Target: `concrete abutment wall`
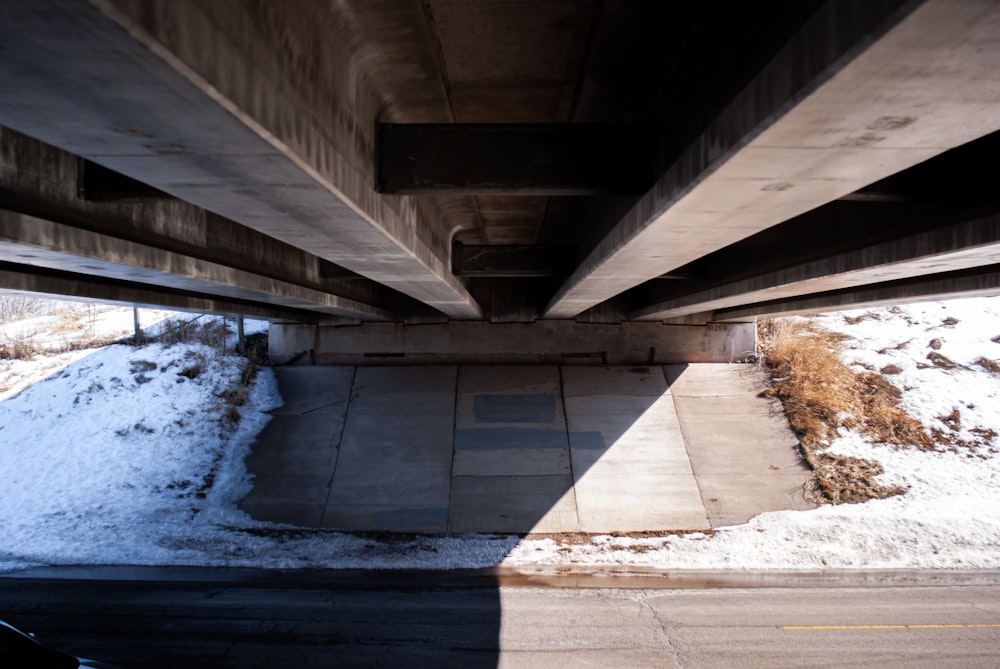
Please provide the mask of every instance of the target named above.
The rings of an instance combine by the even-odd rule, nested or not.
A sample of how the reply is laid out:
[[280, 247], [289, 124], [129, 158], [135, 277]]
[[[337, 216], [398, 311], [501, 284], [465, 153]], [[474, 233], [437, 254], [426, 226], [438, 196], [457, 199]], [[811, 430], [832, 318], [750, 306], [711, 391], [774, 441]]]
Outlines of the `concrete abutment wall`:
[[671, 325], [643, 322], [628, 322], [620, 324], [591, 324], [565, 320], [543, 320], [532, 323], [504, 324], [468, 321], [418, 325], [369, 322], [353, 326], [332, 326], [301, 324], [271, 324], [269, 337], [270, 357], [274, 364], [364, 365], [451, 364], [553, 364], [642, 365], [706, 362], [732, 363], [746, 361], [755, 354], [756, 326], [751, 322], [698, 325]]

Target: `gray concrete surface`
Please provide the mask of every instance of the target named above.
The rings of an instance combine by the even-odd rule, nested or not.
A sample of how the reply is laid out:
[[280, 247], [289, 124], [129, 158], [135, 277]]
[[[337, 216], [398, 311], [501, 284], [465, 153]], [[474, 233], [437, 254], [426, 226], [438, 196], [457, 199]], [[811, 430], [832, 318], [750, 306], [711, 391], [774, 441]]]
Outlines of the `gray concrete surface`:
[[[417, 323], [478, 320], [499, 325], [575, 318], [603, 323], [680, 317], [703, 324], [767, 299], [754, 313], [776, 313], [776, 299], [810, 298], [814, 309], [934, 291], [1000, 291], [996, 273], [986, 269], [998, 258], [998, 231], [968, 238], [923, 234], [961, 221], [950, 207], [937, 207], [911, 231], [897, 230], [826, 251], [824, 228], [799, 218], [961, 145], [975, 143], [997, 131], [1000, 5], [992, 0], [896, 0], [771, 4], [732, 3], [722, 12], [690, 2], [681, 13], [670, 3], [552, 2], [528, 11], [506, 0], [391, 2], [305, 0], [297, 3], [140, 2], [133, 0], [3, 0], [0, 125], [0, 179], [4, 196], [2, 288], [261, 315], [295, 324], [352, 319]], [[531, 162], [497, 139], [496, 151], [404, 157], [454, 168], [446, 194], [382, 195], [373, 159], [390, 123], [426, 137], [428, 123], [464, 137], [482, 123], [504, 126], [507, 139], [528, 130], [557, 146], [556, 133], [585, 130], [588, 157], [603, 143], [603, 123], [640, 135], [642, 142], [622, 142], [636, 165], [650, 163], [650, 174], [633, 176], [622, 202], [538, 196], [534, 167], [575, 172], [564, 150], [531, 145]], [[791, 259], [784, 241], [745, 254], [781, 262], [743, 264], [733, 276], [676, 270], [789, 221], [813, 233], [822, 247]], [[562, 270], [488, 261], [477, 278], [454, 271], [452, 242], [489, 248], [493, 258], [579, 249], [583, 258], [546, 308]], [[156, 188], [160, 194], [86, 186], [77, 169], [78, 157]], [[472, 364], [520, 361], [490, 357], [521, 349], [508, 328], [494, 328], [510, 340], [473, 351]], [[991, 153], [965, 164], [953, 183], [991, 182]], [[948, 269], [953, 281], [891, 283], [872, 295], [858, 288]], [[652, 304], [634, 304], [636, 296], [657, 288], [667, 273], [678, 290]], [[611, 347], [575, 349], [617, 365], [635, 353]], [[29, 161], [11, 132], [50, 145]], [[499, 168], [505, 182], [482, 192], [482, 167]], [[932, 180], [935, 205], [958, 199]], [[634, 329], [625, 324], [614, 332], [620, 342]], [[978, 286], [963, 280], [978, 268]], [[550, 189], [562, 174], [544, 176]]]
[[801, 458], [796, 437], [791, 432], [779, 402], [757, 397], [764, 385], [760, 371], [754, 365], [672, 365], [664, 368], [668, 380], [693, 471], [712, 527], [743, 523], [766, 508], [770, 510], [813, 508], [810, 470]]
[[[427, 101], [427, 88], [413, 82], [434, 76], [414, 53], [412, 24], [419, 20], [419, 10], [401, 4], [403, 32], [388, 30], [407, 47], [376, 44], [382, 65], [359, 72], [357, 56], [346, 51], [366, 29], [368, 16], [347, 10], [327, 20], [279, 5], [261, 13], [240, 5], [172, 1], [163, 13], [145, 11], [129, 3], [46, 2], [30, 6], [7, 3], [4, 41], [12, 53], [1, 68], [10, 96], [0, 112], [0, 123], [100, 163], [184, 200], [390, 286], [456, 318], [479, 318], [480, 308], [447, 266], [446, 224], [410, 199], [389, 202], [373, 193], [370, 156], [375, 117], [398, 113], [397, 106], [410, 102], [431, 115], [448, 114], [443, 94]], [[287, 50], [290, 38], [297, 48], [315, 48], [307, 57], [314, 76], [302, 76], [300, 58]], [[390, 98], [380, 95], [377, 89], [395, 91]]]
[[164, 581], [149, 572], [143, 579], [0, 578], [0, 606], [6, 619], [56, 648], [126, 667], [160, 668], [337, 667], [575, 668], [652, 667], [923, 667], [997, 667], [996, 650], [1000, 641], [1000, 604], [995, 583], [944, 587], [933, 585], [935, 574], [913, 572], [905, 583], [859, 587], [708, 587], [684, 589], [638, 587], [628, 578], [601, 577], [605, 587], [512, 587], [497, 579], [482, 578], [471, 584], [445, 574], [420, 575], [355, 572], [305, 583], [286, 571], [272, 579]]
[[[982, 87], [972, 82], [990, 79], [1000, 63], [1000, 51], [992, 46], [1000, 21], [1000, 5], [990, 1], [955, 3], [948, 0], [928, 0], [892, 26], [895, 14], [883, 5], [827, 3], [728, 106], [587, 257], [549, 303], [545, 318], [570, 318], [634, 286], [941, 153], [998, 129], [997, 119], [980, 115], [979, 110], [1000, 100], [1000, 89]], [[841, 66], [833, 77], [825, 75], [839, 58]], [[787, 91], [798, 90], [801, 96], [790, 104]], [[858, 54], [848, 62], [841, 57], [844, 51]], [[886, 21], [892, 28], [878, 35]], [[929, 69], [926, 63], [939, 63], [943, 66]], [[835, 284], [813, 290], [832, 290]]]
[[612, 324], [580, 323], [568, 320], [526, 323], [493, 323], [482, 321], [450, 321], [446, 323], [415, 324], [366, 322], [352, 327], [277, 323], [269, 329], [269, 354], [272, 361], [282, 365], [308, 350], [317, 365], [370, 364], [372, 354], [393, 356], [387, 361], [397, 364], [548, 364], [580, 361], [610, 365], [657, 365], [682, 362], [731, 363], [745, 360], [755, 349], [756, 326], [754, 322], [719, 325], [679, 325], [644, 322]]
[[752, 365], [693, 364], [662, 367], [481, 366], [352, 367], [320, 366], [274, 368], [285, 402], [259, 437], [246, 464], [257, 482], [241, 506], [255, 518], [332, 529], [413, 532], [492, 532], [529, 533], [699, 530], [740, 522], [765, 511], [811, 507], [802, 490], [808, 487], [809, 473], [799, 462], [795, 439], [772, 403], [759, 397]]

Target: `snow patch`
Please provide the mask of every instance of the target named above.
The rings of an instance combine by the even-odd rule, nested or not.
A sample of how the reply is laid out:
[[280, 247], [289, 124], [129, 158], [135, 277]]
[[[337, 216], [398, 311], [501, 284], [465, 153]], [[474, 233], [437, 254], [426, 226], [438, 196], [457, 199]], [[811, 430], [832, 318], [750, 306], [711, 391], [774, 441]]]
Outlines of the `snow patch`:
[[[44, 564], [109, 564], [235, 566], [274, 568], [469, 568], [493, 566], [582, 565], [682, 569], [963, 568], [1000, 568], [1000, 465], [994, 433], [1000, 433], [1000, 377], [980, 362], [1000, 358], [1000, 300], [983, 298], [826, 314], [812, 320], [848, 337], [848, 364], [875, 372], [893, 365], [887, 378], [902, 390], [902, 405], [923, 422], [966, 444], [928, 452], [867, 443], [856, 433], [844, 431], [830, 450], [875, 461], [884, 467], [883, 483], [907, 487], [906, 495], [859, 504], [763, 514], [745, 524], [703, 533], [657, 537], [599, 536], [581, 544], [493, 535], [380, 538], [283, 526], [251, 520], [237, 505], [252, 485], [243, 462], [254, 439], [270, 418], [266, 411], [281, 404], [272, 372], [262, 368], [249, 389], [237, 423], [228, 422], [221, 392], [238, 381], [244, 360], [200, 344], [121, 346], [38, 359], [10, 366], [26, 377], [50, 376], [0, 398], [0, 571]], [[958, 412], [957, 422], [941, 420]]]

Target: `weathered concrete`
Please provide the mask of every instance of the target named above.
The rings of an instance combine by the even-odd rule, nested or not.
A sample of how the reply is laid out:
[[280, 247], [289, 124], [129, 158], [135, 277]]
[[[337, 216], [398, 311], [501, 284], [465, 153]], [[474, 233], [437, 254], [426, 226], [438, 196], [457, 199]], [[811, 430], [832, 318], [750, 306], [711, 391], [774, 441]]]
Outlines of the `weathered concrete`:
[[[241, 299], [270, 301], [269, 285], [288, 287], [283, 291], [314, 296], [300, 304], [304, 310], [319, 305], [318, 319], [329, 294], [374, 308], [384, 316], [391, 312], [402, 318], [418, 303], [315, 256], [195, 206], [165, 195], [134, 200], [92, 200], [79, 197], [79, 157], [0, 125], [0, 208], [46, 220], [49, 231], [36, 230], [37, 225], [5, 223], [4, 237], [11, 261], [39, 267], [39, 248], [51, 251], [45, 266], [97, 276], [101, 270], [77, 255], [91, 260], [112, 261], [132, 281], [148, 280], [158, 289], [171, 287], [173, 272], [181, 272], [180, 283], [201, 282], [195, 290], [212, 295], [214, 282], [199, 280], [199, 274], [223, 279], [224, 293]], [[353, 315], [360, 319], [371, 309], [366, 308]], [[137, 252], [144, 256], [138, 259], [130, 257]], [[203, 268], [194, 274], [187, 268]], [[247, 294], [236, 292], [245, 285]], [[305, 313], [297, 319], [310, 317]]]
[[776, 317], [864, 307], [873, 307], [947, 299], [957, 297], [988, 297], [1000, 295], [1000, 266], [993, 265], [966, 272], [955, 272], [926, 276], [852, 289], [765, 302], [721, 310], [714, 313], [712, 317], [722, 322], [732, 319], [736, 323], [758, 316]]
[[27, 215], [0, 209], [0, 261], [27, 263], [34, 266], [139, 283], [145, 283], [190, 292], [209, 294], [231, 299], [263, 302], [294, 309], [310, 310], [334, 316], [389, 320], [393, 314], [383, 309], [321, 291], [155, 247], [84, 230]]
[[151, 308], [167, 308], [203, 314], [208, 313], [227, 315], [240, 314], [267, 320], [278, 320], [309, 321], [316, 317], [312, 314], [268, 305], [220, 299], [207, 296], [163, 290], [151, 285], [107, 281], [94, 277], [43, 270], [20, 264], [0, 263], [0, 289], [6, 294], [19, 294], [41, 299], [50, 299], [54, 295], [69, 299], [86, 300], [125, 306], [137, 306]]
[[258, 519], [286, 522], [290, 519], [312, 526], [321, 526], [341, 440], [354, 369], [343, 367], [326, 369], [320, 374], [297, 368], [275, 368], [275, 372], [284, 401], [284, 405], [271, 411], [273, 418], [259, 436], [247, 461], [247, 468], [255, 474], [254, 490], [240, 503], [243, 509]]
[[[399, 2], [301, 0], [291, 4], [185, 0], [0, 0], [4, 57], [0, 63], [0, 208], [64, 226], [40, 240], [21, 228], [5, 247], [9, 272], [44, 277], [41, 266], [86, 275], [39, 283], [116, 301], [133, 294], [174, 306], [224, 305], [293, 322], [373, 320], [439, 324], [446, 319], [518, 323], [572, 318], [611, 326], [634, 318], [709, 323], [718, 309], [730, 320], [753, 300], [753, 314], [799, 302], [831, 306], [817, 296], [873, 285], [908, 296], [914, 274], [987, 266], [995, 251], [948, 242], [925, 250], [877, 245], [912, 232], [880, 227], [857, 246], [788, 245], [773, 237], [753, 257], [783, 256], [779, 262], [742, 263], [733, 243], [803, 222], [801, 215], [837, 198], [896, 201], [906, 198], [882, 179], [967, 142], [981, 146], [970, 161], [956, 160], [940, 201], [968, 199], [963, 183], [976, 180], [975, 216], [1000, 211], [990, 188], [994, 147], [980, 140], [997, 127], [1000, 8], [990, 0], [773, 0], [718, 9], [696, 3], [552, 2], [528, 11], [508, 0]], [[631, 364], [740, 359], [694, 342], [646, 356], [626, 325], [572, 348], [528, 346], [514, 329], [440, 345], [453, 331], [444, 326], [426, 341], [408, 332], [377, 336], [379, 348], [327, 355], [317, 343], [338, 343], [347, 335], [292, 331], [286, 336], [326, 362], [354, 364], [373, 354], [404, 355], [397, 363], [559, 362], [566, 353], [583, 361]], [[389, 195], [377, 192], [377, 127], [421, 138], [442, 132], [450, 141], [423, 154], [397, 145], [392, 165], [417, 175], [414, 193], [426, 193], [428, 168], [437, 194]], [[76, 159], [137, 179], [142, 202], [89, 201], [76, 191]], [[504, 248], [489, 263], [451, 265], [453, 247]], [[959, 221], [942, 205], [912, 228], [923, 232]], [[895, 182], [912, 195], [942, 185], [925, 174]], [[539, 196], [530, 193], [605, 193], [606, 187], [627, 197]]]
[[573, 489], [565, 415], [563, 411], [559, 368], [555, 366], [499, 367], [463, 367], [460, 372], [456, 403], [455, 446], [449, 527], [453, 531], [548, 532], [555, 532], [578, 525], [576, 496]]
[[[7, 48], [0, 70], [5, 94], [0, 123], [77, 154], [413, 296], [454, 318], [476, 318], [480, 310], [448, 268], [448, 232], [430, 209], [410, 200], [389, 201], [373, 192], [370, 152], [375, 117], [397, 114], [401, 102], [415, 102], [431, 115], [446, 113], [443, 95], [434, 103], [425, 91], [405, 82], [426, 37], [413, 34], [406, 20], [410, 7], [375, 9], [365, 18], [385, 27], [396, 42], [380, 44], [385, 65], [372, 72], [367, 59], [350, 50], [371, 46], [357, 38], [369, 25], [359, 16], [304, 12], [300, 6], [271, 5], [258, 11], [242, 3], [157, 2], [48, 0], [36, 3], [5, 2], [2, 40]], [[399, 81], [388, 98], [386, 79]], [[396, 21], [406, 28], [390, 27]]]
[[430, 367], [358, 368], [351, 389], [351, 399], [335, 471], [322, 522], [323, 526], [350, 529], [438, 532], [447, 532], [455, 417], [455, 393], [457, 369], [453, 366]]
[[581, 531], [588, 532], [641, 531], [660, 529], [704, 529], [708, 523], [677, 420], [673, 400], [660, 367], [628, 368], [568, 368], [563, 368], [564, 392], [573, 461], [573, 476], [577, 496]]
[[755, 327], [753, 323], [715, 324], [696, 326], [672, 326], [649, 323], [625, 323], [618, 325], [591, 324], [568, 321], [539, 321], [532, 324], [502, 324], [455, 322], [411, 326], [370, 323], [355, 327], [318, 327], [307, 325], [272, 326], [269, 341], [271, 360], [280, 364], [295, 358], [319, 364], [478, 364], [488, 363], [525, 364], [540, 363], [638, 365], [677, 362], [736, 362], [746, 360], [755, 351]]
[[714, 310], [887, 282], [1000, 263], [1000, 217], [992, 216], [933, 231], [923, 233], [767, 273], [676, 298], [664, 300], [633, 312], [630, 317], [639, 320], [658, 320]]
[[[834, 199], [898, 202], [934, 190], [939, 202], [970, 200], [966, 182], [977, 182], [969, 211], [980, 217], [1000, 211], [992, 189], [996, 148], [982, 136], [997, 130], [1000, 9], [992, 0], [764, 0], [718, 8], [696, 3], [551, 2], [528, 11], [508, 0], [397, 2], [299, 0], [293, 3], [179, 0], [0, 0], [4, 57], [0, 63], [0, 208], [89, 233], [63, 232], [40, 241], [21, 229], [6, 246], [10, 272], [42, 276], [41, 266], [88, 276], [51, 284], [116, 301], [136, 293], [174, 305], [223, 304], [294, 322], [373, 320], [439, 324], [446, 319], [525, 324], [546, 318], [612, 325], [637, 318], [711, 322], [714, 309], [731, 318], [751, 300], [780, 309], [799, 299], [828, 306], [817, 296], [892, 281], [905, 297], [914, 274], [986, 266], [996, 254], [949, 242], [911, 253], [908, 240], [882, 254], [881, 242], [963, 221], [942, 204], [912, 227], [874, 223], [866, 240], [825, 250], [821, 230], [811, 247], [772, 236], [751, 257], [780, 259], [744, 263], [735, 246], [785, 225], [817, 229], [801, 216]], [[521, 334], [506, 329], [509, 346], [473, 336], [480, 350], [379, 335], [380, 349], [326, 357], [323, 361], [356, 364], [367, 354], [403, 354], [405, 363], [549, 362], [557, 346], [520, 358]], [[441, 133], [449, 140], [422, 153], [397, 145], [391, 163], [413, 177], [411, 196], [379, 193], [375, 161], [378, 127], [423, 139]], [[659, 357], [601, 342], [632, 337], [624, 326], [595, 346], [557, 352], [628, 364], [737, 359], [687, 343]], [[91, 201], [77, 191], [77, 158], [90, 176], [111, 169], [138, 181], [122, 192], [143, 202]], [[953, 161], [946, 184], [908, 168], [967, 142], [981, 148]], [[493, 260], [452, 265], [451, 251], [463, 243]], [[340, 339], [316, 332], [291, 338]]]
[[636, 285], [940, 153], [1000, 128], [1000, 118], [986, 111], [1000, 105], [1000, 90], [993, 75], [1000, 67], [1000, 49], [995, 48], [995, 36], [1000, 29], [1000, 5], [991, 1], [928, 0], [900, 20], [898, 9], [915, 3], [835, 2], [826, 3], [699, 139], [605, 237], [549, 303], [546, 318], [569, 318]]
[[[356, 367], [311, 366], [275, 368], [286, 402], [254, 446], [247, 468], [258, 477], [254, 489], [241, 506], [255, 517], [310, 527], [409, 532], [498, 532], [523, 533], [693, 530], [740, 522], [762, 511], [808, 507], [799, 493], [809, 477], [799, 466], [794, 439], [744, 377], [753, 368], [745, 365], [695, 365], [683, 367], [623, 367], [494, 366]], [[668, 377], [679, 395], [668, 389]]]
[[669, 381], [683, 438], [711, 527], [739, 524], [762, 512], [790, 509], [809, 509], [817, 505], [809, 481], [811, 474], [798, 451], [798, 440], [791, 431], [779, 403], [759, 397], [759, 391], [765, 386], [760, 372], [753, 365], [672, 365], [664, 368]]

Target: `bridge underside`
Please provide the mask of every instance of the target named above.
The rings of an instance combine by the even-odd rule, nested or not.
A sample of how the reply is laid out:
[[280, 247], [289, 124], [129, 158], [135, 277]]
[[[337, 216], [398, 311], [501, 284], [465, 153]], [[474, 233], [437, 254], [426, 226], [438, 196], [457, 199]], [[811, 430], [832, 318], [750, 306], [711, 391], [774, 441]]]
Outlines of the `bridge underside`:
[[413, 362], [546, 361], [601, 355], [626, 363], [733, 358], [734, 325], [756, 317], [950, 296], [1000, 294], [1000, 168], [995, 158], [1000, 147], [1000, 5], [990, 0], [770, 0], [754, 3], [639, 3], [616, 0], [570, 0], [540, 3], [438, 0], [252, 3], [233, 0], [0, 0], [0, 103], [0, 289], [258, 316], [282, 324], [278, 357], [311, 354], [342, 365], [408, 355]]

